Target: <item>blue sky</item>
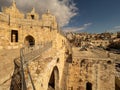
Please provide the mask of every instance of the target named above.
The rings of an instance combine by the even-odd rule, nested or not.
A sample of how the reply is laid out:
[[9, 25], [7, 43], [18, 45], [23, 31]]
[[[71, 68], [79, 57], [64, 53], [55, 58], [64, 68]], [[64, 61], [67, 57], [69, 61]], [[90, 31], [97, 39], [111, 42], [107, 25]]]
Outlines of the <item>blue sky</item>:
[[[16, 4], [20, 11], [24, 12], [22, 13], [27, 13], [31, 11], [33, 7], [37, 10], [35, 11], [40, 14], [40, 16], [48, 9], [50, 10], [52, 14], [56, 16], [58, 22], [61, 29], [65, 31], [82, 32], [99, 33], [107, 31], [112, 32], [120, 31], [120, 0], [23, 0], [15, 0], [16, 2]], [[7, 6], [11, 5], [13, 0], [0, 0], [0, 8], [3, 6]]]
[[[71, 19], [69, 24], [67, 26], [72, 29], [74, 29], [82, 27], [83, 29], [80, 30], [82, 32], [92, 32], [92, 33], [96, 32], [98, 33], [108, 31], [120, 31], [120, 0], [74, 0], [74, 4], [75, 3], [77, 8], [78, 8], [77, 12], [78, 14]], [[88, 24], [89, 23], [88, 27], [84, 28], [84, 24]], [[79, 29], [77, 29], [78, 30], [79, 32]]]

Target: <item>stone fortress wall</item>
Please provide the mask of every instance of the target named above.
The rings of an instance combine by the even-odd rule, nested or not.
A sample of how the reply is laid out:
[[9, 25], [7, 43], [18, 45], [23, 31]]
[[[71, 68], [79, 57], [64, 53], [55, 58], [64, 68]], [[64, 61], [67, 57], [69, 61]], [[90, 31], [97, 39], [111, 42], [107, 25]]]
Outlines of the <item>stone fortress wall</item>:
[[[27, 13], [25, 18], [25, 14], [21, 12], [17, 9], [16, 4], [14, 1], [10, 7], [8, 7], [2, 8], [2, 12], [0, 12], [0, 47], [1, 53], [3, 50], [5, 54], [10, 56], [7, 56], [2, 56], [0, 52], [1, 59], [0, 57], [2, 63], [2, 61], [6, 62], [1, 64], [1, 74], [2, 78], [0, 78], [0, 84], [1, 82], [0, 89], [2, 89], [9, 90], [10, 86], [11, 78], [11, 73], [14, 73], [13, 58], [9, 58], [12, 57], [19, 57], [19, 50], [21, 47], [37, 45], [35, 46], [45, 46], [43, 45], [49, 42], [52, 42], [52, 46], [50, 50], [46, 51], [46, 53], [43, 53], [44, 55], [36, 59], [35, 62], [31, 62], [34, 64], [29, 63], [31, 69], [33, 67], [37, 68], [36, 67], [36, 62], [38, 61], [42, 62], [40, 64], [40, 70], [43, 65], [42, 71], [43, 69], [44, 73], [41, 73], [39, 74], [43, 76], [38, 76], [39, 78], [38, 82], [35, 82], [36, 89], [39, 90], [47, 90], [50, 77], [55, 67], [55, 70], [58, 69], [59, 73], [59, 86], [61, 85], [64, 66], [64, 65], [66, 58], [65, 52], [68, 46], [67, 39], [61, 34], [57, 24], [56, 17], [49, 12], [51, 11], [47, 10], [42, 16], [41, 19], [40, 19], [38, 14], [36, 13], [34, 7], [31, 12]], [[9, 69], [10, 74], [3, 69], [5, 67], [7, 67], [8, 71]], [[8, 83], [3, 83], [3, 82], [7, 80], [9, 77], [10, 79], [6, 82]], [[59, 58], [59, 62], [57, 63], [56, 64], [57, 58]], [[5, 73], [4, 76], [2, 75], [3, 71]], [[49, 60], [49, 58], [52, 58], [52, 60]], [[32, 75], [36, 75], [34, 72]], [[14, 53], [13, 51], [15, 50], [16, 52]], [[3, 49], [7, 49], [6, 51]], [[10, 53], [7, 51], [11, 51]], [[35, 72], [36, 70], [32, 71]], [[32, 78], [35, 79], [36, 77]], [[5, 57], [7, 58], [5, 59], [4, 57]], [[40, 59], [42, 58], [43, 60]], [[41, 83], [41, 87], [40, 85]]]
[[[36, 13], [34, 8], [33, 7], [32, 11], [26, 14], [26, 18], [25, 19], [25, 14], [21, 12], [17, 9], [16, 4], [14, 1], [10, 7], [6, 7], [2, 8], [2, 12], [0, 12], [0, 49], [4, 49], [2, 48], [8, 49], [21, 48], [19, 47], [26, 46], [39, 44], [43, 44], [43, 43], [55, 40], [58, 33], [59, 32], [58, 27], [57, 21], [55, 16], [51, 14], [49, 10], [45, 11], [47, 12], [43, 14], [41, 19], [39, 19], [39, 17], [38, 13]], [[61, 36], [60, 34], [59, 36]]]
[[65, 90], [118, 90], [116, 89], [115, 88], [115, 63], [114, 59], [109, 58], [107, 54], [105, 52], [97, 50], [95, 51], [96, 50], [91, 50], [91, 49], [87, 51], [81, 51], [77, 48], [73, 48], [72, 63], [69, 63], [68, 69], [69, 68], [67, 72], [68, 74], [67, 85], [67, 89]]
[[[97, 53], [100, 52], [96, 50], [90, 51], [83, 51], [77, 50], [72, 48], [66, 38], [61, 34], [60, 33], [57, 22], [55, 16], [52, 15], [49, 10], [45, 13], [43, 14], [41, 19], [39, 19], [39, 15], [36, 13], [34, 8], [33, 7], [32, 11], [26, 14], [26, 19], [24, 14], [17, 9], [16, 4], [14, 1], [11, 6], [7, 8], [7, 7], [2, 9], [2, 12], [0, 12], [0, 49], [14, 49], [18, 48], [18, 49], [25, 46], [31, 46], [41, 44], [43, 45], [48, 42], [52, 42], [52, 48], [49, 50], [43, 53], [43, 55], [32, 62], [28, 64], [31, 72], [36, 89], [37, 90], [89, 90], [115, 90], [115, 78], [114, 74], [115, 70], [114, 59], [112, 59], [107, 56], [103, 57], [105, 54], [103, 52]], [[53, 84], [54, 89], [50, 89], [51, 85], [49, 84]], [[94, 57], [91, 57], [95, 55], [99, 55]], [[35, 71], [39, 70], [39, 73]], [[12, 66], [10, 62], [10, 67]], [[69, 61], [71, 60], [71, 62], [66, 62]], [[5, 65], [8, 66], [8, 63]], [[3, 76], [6, 77], [6, 75]], [[11, 56], [7, 57], [8, 58]]]

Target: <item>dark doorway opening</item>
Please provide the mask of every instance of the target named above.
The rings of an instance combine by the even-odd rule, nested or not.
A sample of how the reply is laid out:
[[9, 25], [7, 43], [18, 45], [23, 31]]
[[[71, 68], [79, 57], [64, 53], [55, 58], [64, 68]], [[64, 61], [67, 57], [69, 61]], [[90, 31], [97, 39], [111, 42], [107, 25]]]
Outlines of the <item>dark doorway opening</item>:
[[50, 78], [49, 83], [49, 87], [50, 87], [54, 89], [55, 89], [55, 80], [54, 71], [53, 71]]
[[16, 30], [12, 30], [11, 33], [11, 42], [18, 42], [18, 31]]
[[31, 35], [27, 35], [29, 36], [26, 36], [25, 41], [25, 45], [27, 46], [31, 46], [35, 45], [35, 40]]
[[120, 90], [120, 81], [118, 77], [115, 77], [115, 90]]
[[89, 82], [87, 82], [86, 85], [86, 90], [92, 90], [92, 84]]
[[59, 90], [59, 75], [58, 68], [55, 66], [53, 69], [52, 73], [49, 80], [48, 86], [48, 90]]

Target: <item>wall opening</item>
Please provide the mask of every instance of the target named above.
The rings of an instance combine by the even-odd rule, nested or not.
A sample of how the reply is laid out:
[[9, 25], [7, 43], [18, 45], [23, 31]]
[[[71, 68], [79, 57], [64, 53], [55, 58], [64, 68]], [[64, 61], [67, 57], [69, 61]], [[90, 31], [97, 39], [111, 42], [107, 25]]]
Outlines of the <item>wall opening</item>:
[[81, 67], [85, 66], [86, 60], [84, 58], [80, 63], [80, 67]]
[[34, 19], [34, 15], [31, 15], [31, 19]]
[[115, 90], [120, 90], [120, 81], [118, 77], [115, 77]]
[[49, 80], [48, 86], [48, 90], [59, 90], [59, 72], [57, 67], [55, 66], [53, 69], [52, 73]]
[[12, 30], [11, 33], [11, 42], [18, 42], [18, 31], [16, 30]]
[[25, 37], [25, 45], [27, 46], [31, 46], [35, 45], [35, 39], [30, 35], [29, 35]]
[[111, 61], [107, 61], [107, 64], [112, 64], [112, 62]]
[[92, 83], [88, 82], [86, 84], [86, 90], [92, 90]]

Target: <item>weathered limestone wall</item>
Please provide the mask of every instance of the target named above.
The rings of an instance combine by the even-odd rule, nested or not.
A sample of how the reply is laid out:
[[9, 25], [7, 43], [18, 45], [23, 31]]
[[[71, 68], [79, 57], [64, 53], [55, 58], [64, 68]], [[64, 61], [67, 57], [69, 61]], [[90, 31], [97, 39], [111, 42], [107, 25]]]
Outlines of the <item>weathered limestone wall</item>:
[[9, 50], [5, 51], [7, 50], [2, 49], [1, 51], [0, 49], [0, 90], [10, 90], [10, 87], [11, 79], [14, 69], [14, 59], [19, 56], [19, 49]]
[[73, 62], [70, 64], [69, 65], [69, 69], [68, 74], [69, 74], [67, 82], [67, 88], [68, 86], [67, 90], [72, 90], [70, 89], [76, 90], [83, 89], [81, 90], [86, 90], [87, 86], [88, 81], [91, 85], [92, 90], [115, 90], [115, 77], [114, 72], [115, 74], [115, 69], [114, 62], [112, 62], [112, 61], [108, 59], [104, 60], [98, 60], [93, 58], [93, 59], [77, 58], [73, 58]]
[[[36, 79], [38, 79], [36, 83], [35, 82], [36, 90], [48, 90], [48, 85], [52, 72], [54, 67], [56, 66], [58, 69], [59, 80], [58, 84], [59, 88], [55, 90], [63, 90], [61, 89], [60, 89], [60, 88], [64, 87], [62, 86], [61, 85], [62, 79], [61, 81], [62, 77], [63, 71], [65, 60], [63, 52], [63, 50], [60, 50], [62, 51], [55, 53], [58, 54], [54, 57], [53, 58], [51, 61], [51, 62], [48, 63], [46, 67], [44, 67], [44, 71], [41, 73], [40, 74], [38, 78]], [[59, 62], [57, 62], [57, 61], [59, 57]]]
[[[14, 1], [11, 6], [7, 8], [8, 7], [3, 8], [2, 11], [1, 13], [0, 11], [0, 49], [6, 48], [4, 49], [9, 49], [22, 48], [20, 47], [25, 46], [25, 38], [30, 35], [31, 36], [32, 36], [35, 41], [35, 44], [42, 44], [40, 43], [44, 44], [45, 42], [52, 41], [55, 39], [56, 39], [57, 32], [58, 28], [55, 16], [54, 16], [48, 11], [42, 15], [42, 19], [40, 21], [39, 17], [40, 16], [36, 13], [34, 7], [31, 12], [27, 14], [27, 18], [24, 17], [24, 14], [17, 9], [16, 4]], [[14, 42], [12, 42], [13, 34], [17, 34], [16, 33], [19, 35], [15, 35], [15, 38], [18, 38], [18, 41]], [[16, 31], [15, 32], [14, 31], [12, 35], [12, 30]]]

